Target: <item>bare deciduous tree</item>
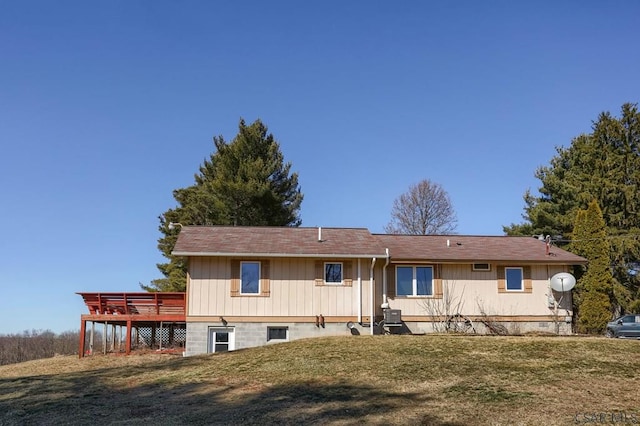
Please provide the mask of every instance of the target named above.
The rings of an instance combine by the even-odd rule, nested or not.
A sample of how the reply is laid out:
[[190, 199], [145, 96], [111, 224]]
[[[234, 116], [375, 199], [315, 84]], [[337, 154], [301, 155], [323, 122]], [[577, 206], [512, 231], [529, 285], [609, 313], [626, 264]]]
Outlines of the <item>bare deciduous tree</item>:
[[385, 228], [386, 233], [395, 234], [432, 235], [455, 233], [457, 225], [457, 218], [448, 194], [441, 185], [426, 179], [415, 185], [411, 185], [408, 191], [397, 198], [394, 202], [391, 214], [392, 218]]
[[437, 333], [475, 333], [476, 331], [471, 320], [461, 313], [464, 311], [464, 299], [465, 287], [463, 286], [459, 294], [454, 294], [453, 289], [455, 282], [443, 281], [443, 295], [442, 299], [434, 299], [432, 298], [424, 299], [420, 304], [423, 310], [431, 317], [433, 330]]
[[11, 364], [37, 359], [53, 357], [57, 354], [62, 355], [77, 354], [80, 331], [69, 331], [57, 335], [49, 330], [34, 330], [30, 331], [26, 330], [21, 334], [0, 335], [0, 365]]

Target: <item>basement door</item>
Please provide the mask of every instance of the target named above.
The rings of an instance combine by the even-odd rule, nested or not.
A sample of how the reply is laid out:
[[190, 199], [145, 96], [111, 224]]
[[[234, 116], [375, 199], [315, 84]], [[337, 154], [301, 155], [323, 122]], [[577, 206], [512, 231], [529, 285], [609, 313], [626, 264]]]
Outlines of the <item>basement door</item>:
[[235, 341], [234, 328], [230, 327], [213, 327], [209, 329], [209, 333], [208, 352], [211, 353], [231, 351], [235, 349]]

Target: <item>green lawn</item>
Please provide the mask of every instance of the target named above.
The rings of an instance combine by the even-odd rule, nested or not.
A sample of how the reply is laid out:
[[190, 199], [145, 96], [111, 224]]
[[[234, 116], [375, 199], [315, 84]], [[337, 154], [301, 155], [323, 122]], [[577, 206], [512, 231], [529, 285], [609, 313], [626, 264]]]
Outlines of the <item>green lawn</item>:
[[96, 356], [87, 358], [59, 357], [0, 367], [0, 425], [49, 424], [411, 424], [446, 425], [488, 424], [494, 425], [533, 424], [557, 425], [606, 423], [611, 424], [640, 424], [640, 341], [574, 337], [421, 336], [392, 336], [354, 336], [303, 340], [222, 354], [185, 358], [169, 355]]

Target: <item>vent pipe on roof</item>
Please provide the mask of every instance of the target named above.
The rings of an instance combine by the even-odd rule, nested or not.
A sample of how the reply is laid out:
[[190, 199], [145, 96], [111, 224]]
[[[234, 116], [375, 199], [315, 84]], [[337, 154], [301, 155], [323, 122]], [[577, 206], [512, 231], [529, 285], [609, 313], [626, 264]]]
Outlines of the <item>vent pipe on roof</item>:
[[450, 247], [450, 241], [451, 240], [447, 239], [447, 247]]
[[322, 242], [322, 228], [320, 227], [318, 227], [318, 242]]

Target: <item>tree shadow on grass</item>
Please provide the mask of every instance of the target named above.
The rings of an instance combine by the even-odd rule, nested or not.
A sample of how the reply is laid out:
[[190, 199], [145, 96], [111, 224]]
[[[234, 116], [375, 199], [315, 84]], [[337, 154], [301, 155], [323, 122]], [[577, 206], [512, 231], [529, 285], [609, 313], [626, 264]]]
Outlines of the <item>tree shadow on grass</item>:
[[[294, 382], [276, 385], [268, 385], [225, 378], [214, 378], [203, 382], [202, 378], [177, 384], [173, 381], [161, 382], [156, 381], [150, 385], [137, 384], [139, 375], [153, 373], [158, 366], [152, 365], [104, 369], [53, 375], [0, 379], [0, 425], [99, 424], [165, 424], [214, 425], [373, 424], [393, 424], [456, 425], [443, 420], [429, 409], [430, 396], [423, 393], [396, 392], [369, 385], [353, 383], [347, 380], [330, 380], [326, 383], [306, 382]], [[125, 385], [115, 386], [106, 383], [115, 376]]]

